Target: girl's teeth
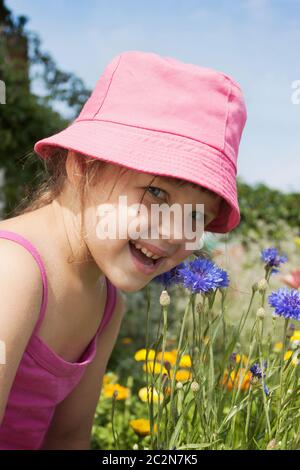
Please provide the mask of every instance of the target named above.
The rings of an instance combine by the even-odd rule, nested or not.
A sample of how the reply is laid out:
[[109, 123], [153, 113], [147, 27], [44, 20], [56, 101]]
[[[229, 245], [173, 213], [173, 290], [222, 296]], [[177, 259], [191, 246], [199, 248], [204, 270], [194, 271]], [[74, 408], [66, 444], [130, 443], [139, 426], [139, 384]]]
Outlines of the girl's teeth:
[[154, 256], [153, 254], [146, 249], [144, 248], [139, 249], [147, 256], [150, 257]]
[[155, 259], [155, 260], [160, 258], [160, 256], [154, 254], [145, 248], [140, 245], [140, 244], [133, 241], [133, 243], [136, 247], [137, 248], [141, 250], [145, 255], [153, 259]]

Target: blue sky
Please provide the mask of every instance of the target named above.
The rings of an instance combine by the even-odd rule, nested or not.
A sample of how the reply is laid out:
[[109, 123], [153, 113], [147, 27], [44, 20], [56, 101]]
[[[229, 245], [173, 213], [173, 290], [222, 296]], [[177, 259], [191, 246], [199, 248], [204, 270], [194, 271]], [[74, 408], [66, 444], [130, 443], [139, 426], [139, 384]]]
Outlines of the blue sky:
[[292, 104], [292, 81], [300, 80], [300, 0], [115, 0], [53, 0], [49, 2], [34, 0], [7, 0], [6, 4], [15, 14], [29, 16], [28, 29], [35, 31], [41, 37], [43, 50], [51, 54], [61, 69], [76, 73], [92, 89], [106, 65], [114, 56], [125, 50], [142, 50], [176, 58], [183, 61], [217, 69], [230, 75], [242, 86], [247, 106], [248, 118], [241, 142], [238, 163], [238, 174], [248, 183], [264, 182], [271, 187], [287, 191], [300, 191], [300, 104]]

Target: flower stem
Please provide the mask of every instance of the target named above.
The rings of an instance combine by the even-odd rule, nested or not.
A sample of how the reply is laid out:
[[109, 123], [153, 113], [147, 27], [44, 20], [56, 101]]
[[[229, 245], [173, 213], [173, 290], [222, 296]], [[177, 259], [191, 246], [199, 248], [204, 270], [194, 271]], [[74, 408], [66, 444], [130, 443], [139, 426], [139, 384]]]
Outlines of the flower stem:
[[[160, 398], [162, 379], [162, 373], [164, 361], [164, 357], [166, 341], [167, 331], [167, 315], [168, 309], [167, 305], [162, 307], [163, 311], [163, 331], [162, 350], [162, 354], [160, 372], [159, 376], [158, 395], [158, 409], [157, 430], [157, 445], [159, 448], [160, 427], [161, 413], [163, 406], [165, 402], [165, 400], [163, 397], [163, 404], [161, 407], [160, 402]], [[153, 387], [150, 392], [153, 393]]]
[[277, 437], [280, 428], [281, 418], [282, 396], [283, 376], [284, 360], [285, 348], [286, 340], [286, 336], [289, 320], [289, 318], [285, 318], [283, 332], [282, 343], [282, 347], [280, 359], [280, 380], [279, 395], [277, 411], [277, 416], [276, 437]]

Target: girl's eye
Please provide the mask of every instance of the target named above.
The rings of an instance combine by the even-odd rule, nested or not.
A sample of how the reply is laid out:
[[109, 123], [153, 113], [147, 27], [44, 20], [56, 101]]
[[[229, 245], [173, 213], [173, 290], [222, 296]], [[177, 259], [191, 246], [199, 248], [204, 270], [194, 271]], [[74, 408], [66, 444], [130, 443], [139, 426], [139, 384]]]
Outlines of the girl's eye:
[[[201, 212], [196, 211], [192, 211], [192, 216], [194, 220], [195, 220], [201, 221], [203, 216], [204, 218], [204, 225], [208, 224], [207, 223], [207, 216], [202, 214]], [[158, 196], [157, 192], [161, 192], [165, 194], [167, 192], [157, 187], [152, 186], [148, 186], [146, 189], [153, 195], [161, 199], [162, 198]], [[155, 193], [156, 191], [156, 195]]]
[[156, 197], [159, 197], [157, 193], [155, 195], [155, 191], [159, 193], [160, 192], [165, 193], [165, 194], [167, 193], [163, 190], [157, 187], [152, 186], [148, 186], [150, 187], [147, 187], [147, 190]]

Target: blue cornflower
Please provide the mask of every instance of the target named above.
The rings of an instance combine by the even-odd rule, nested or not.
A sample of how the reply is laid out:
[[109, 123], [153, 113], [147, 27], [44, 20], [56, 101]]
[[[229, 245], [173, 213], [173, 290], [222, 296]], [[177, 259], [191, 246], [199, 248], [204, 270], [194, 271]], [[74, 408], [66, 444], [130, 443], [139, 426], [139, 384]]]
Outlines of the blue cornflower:
[[250, 370], [254, 377], [256, 377], [260, 379], [261, 377], [262, 379], [262, 373], [261, 369], [258, 364], [257, 365], [256, 363], [251, 366]]
[[[257, 363], [255, 363], [251, 366], [250, 370], [254, 378], [261, 379], [267, 375], [265, 374]], [[263, 385], [264, 391], [267, 396], [269, 395], [269, 391], [266, 385], [263, 380]], [[265, 360], [263, 366], [265, 370], [267, 366], [267, 362]]]
[[228, 275], [227, 272], [218, 267], [209, 259], [199, 257], [185, 264], [184, 268], [178, 269], [178, 271], [182, 285], [194, 293], [207, 292], [220, 287], [227, 287], [229, 283]]
[[275, 314], [285, 317], [286, 319], [290, 318], [294, 320], [300, 321], [300, 294], [299, 290], [286, 288], [279, 288], [276, 292], [272, 292], [268, 297], [268, 301], [271, 306], [275, 308]]
[[165, 289], [172, 286], [173, 285], [178, 284], [179, 281], [180, 283], [180, 279], [178, 274], [178, 270], [179, 268], [183, 268], [185, 266], [184, 262], [181, 262], [181, 263], [170, 270], [155, 277], [152, 280], [159, 283], [163, 285]]
[[272, 268], [271, 274], [275, 274], [279, 271], [277, 268], [280, 264], [286, 262], [288, 258], [285, 254], [284, 254], [280, 256], [276, 248], [274, 247], [270, 247], [272, 248], [267, 248], [261, 251], [261, 258], [265, 263], [267, 267], [268, 268]]

